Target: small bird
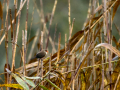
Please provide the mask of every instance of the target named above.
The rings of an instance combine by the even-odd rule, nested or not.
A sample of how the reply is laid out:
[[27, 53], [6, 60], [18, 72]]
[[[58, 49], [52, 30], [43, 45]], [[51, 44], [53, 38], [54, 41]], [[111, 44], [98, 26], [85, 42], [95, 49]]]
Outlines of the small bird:
[[39, 51], [34, 58], [33, 58], [30, 60], [37, 58], [37, 59], [41, 59], [46, 56], [46, 55], [48, 52], [49, 51], [42, 49], [44, 50]]

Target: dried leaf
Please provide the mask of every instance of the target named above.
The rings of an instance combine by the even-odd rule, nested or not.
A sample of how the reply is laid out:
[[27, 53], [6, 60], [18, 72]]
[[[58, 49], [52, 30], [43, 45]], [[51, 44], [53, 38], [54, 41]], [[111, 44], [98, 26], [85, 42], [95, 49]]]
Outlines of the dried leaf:
[[54, 70], [54, 72], [58, 74], [60, 78], [61, 78], [65, 79], [62, 73], [59, 71]]
[[34, 36], [28, 40], [27, 45], [33, 40], [36, 36]]
[[68, 86], [71, 80], [71, 72], [69, 72], [66, 77], [65, 79], [65, 83], [66, 87]]
[[116, 49], [116, 48], [109, 44], [105, 43], [100, 43], [102, 44], [98, 44], [97, 47], [96, 45], [94, 49], [102, 46], [103, 47], [104, 47], [110, 50], [114, 53], [120, 57], [120, 51]]
[[18, 89], [22, 89], [23, 90], [23, 87], [21, 85], [17, 84], [0, 84], [0, 87], [9, 87]]
[[120, 5], [120, 0], [117, 0], [117, 1], [113, 7], [113, 9], [112, 20], [113, 22], [114, 17], [119, 5]]
[[81, 71], [80, 75], [81, 81], [81, 87], [82, 85], [81, 90], [86, 90], [86, 86], [85, 77], [84, 71]]

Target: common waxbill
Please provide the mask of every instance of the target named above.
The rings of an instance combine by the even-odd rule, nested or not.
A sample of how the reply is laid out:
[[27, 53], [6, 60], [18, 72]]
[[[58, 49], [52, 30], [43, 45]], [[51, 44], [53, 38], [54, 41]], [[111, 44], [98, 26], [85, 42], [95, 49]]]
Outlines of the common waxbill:
[[45, 57], [48, 52], [49, 51], [42, 49], [44, 50], [39, 51], [34, 58], [31, 59], [31, 60], [36, 58], [40, 59], [44, 57]]

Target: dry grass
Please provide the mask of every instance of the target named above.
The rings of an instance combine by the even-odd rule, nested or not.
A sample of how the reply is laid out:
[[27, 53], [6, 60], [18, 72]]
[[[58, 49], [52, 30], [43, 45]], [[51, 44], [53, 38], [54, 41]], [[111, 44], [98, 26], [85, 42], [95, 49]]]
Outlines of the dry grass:
[[[120, 0], [102, 0], [102, 3], [99, 2], [99, 0], [89, 0], [88, 14], [82, 30], [77, 32], [72, 36], [75, 18], [71, 22], [71, 11], [70, 0], [68, 0], [68, 14], [69, 30], [69, 34], [65, 35], [65, 45], [63, 49], [60, 49], [61, 43], [60, 43], [62, 38], [60, 32], [58, 39], [58, 48], [56, 53], [55, 45], [56, 31], [55, 29], [54, 39], [52, 40], [50, 35], [51, 31], [50, 32], [53, 19], [57, 4], [57, 0], [55, 2], [51, 14], [47, 17], [44, 16], [43, 8], [43, 4], [42, 0], [40, 0], [40, 5], [41, 9], [39, 10], [36, 5], [34, 1], [35, 6], [33, 10], [36, 9], [41, 19], [40, 21], [43, 28], [41, 34], [39, 29], [36, 33], [36, 37], [30, 38], [30, 33], [27, 37], [28, 29], [27, 25], [28, 21], [29, 0], [21, 1], [17, 12], [17, 0], [14, 0], [14, 18], [12, 18], [11, 11], [9, 8], [9, 0], [7, 0], [7, 5], [6, 18], [7, 19], [3, 20], [3, 10], [5, 2], [0, 3], [0, 16], [1, 20], [0, 43], [4, 43], [3, 41], [5, 38], [6, 59], [6, 63], [4, 69], [4, 73], [3, 73], [5, 77], [4, 84], [0, 84], [2, 90], [4, 86], [7, 89], [11, 88], [33, 90], [71, 90], [120, 90], [120, 72], [119, 74], [120, 68], [120, 35], [118, 42], [112, 34], [113, 30], [112, 28], [113, 24], [113, 20], [115, 16], [116, 11], [120, 4]], [[15, 68], [15, 58], [18, 38], [21, 16], [21, 11], [26, 2], [27, 3], [26, 18], [25, 26], [25, 30], [22, 30], [22, 49], [20, 53], [23, 65], [19, 68]], [[38, 45], [38, 50], [43, 49], [44, 42], [46, 44], [46, 48], [44, 48], [49, 50], [48, 46], [51, 44], [53, 51], [49, 52], [49, 56], [44, 58], [45, 59], [37, 60], [35, 59], [31, 61], [32, 56], [34, 48]], [[8, 58], [8, 52], [9, 42], [13, 43], [12, 44], [12, 66], [10, 70], [10, 65]], [[31, 41], [33, 42], [29, 55], [27, 56], [27, 52], [28, 46]], [[120, 31], [117, 25], [115, 25], [119, 34]], [[46, 24], [49, 20], [49, 26], [47, 29]], [[11, 34], [11, 39], [8, 39], [8, 34]], [[10, 18], [10, 25], [8, 25], [8, 18]], [[69, 35], [68, 44], [67, 41], [67, 35]], [[47, 35], [47, 39], [43, 37]], [[9, 33], [8, 32], [11, 28], [11, 32]], [[115, 44], [113, 47], [113, 41]], [[32, 26], [32, 21], [30, 25]], [[34, 10], [32, 14], [33, 16]], [[3, 24], [5, 21], [5, 25]], [[2, 32], [5, 31], [5, 33]], [[33, 22], [33, 17], [32, 20]], [[28, 61], [27, 58], [28, 57]]]

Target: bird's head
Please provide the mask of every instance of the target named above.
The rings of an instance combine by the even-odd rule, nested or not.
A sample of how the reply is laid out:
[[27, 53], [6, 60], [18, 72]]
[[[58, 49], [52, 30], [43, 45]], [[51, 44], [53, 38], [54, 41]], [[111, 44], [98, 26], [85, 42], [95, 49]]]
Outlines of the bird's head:
[[45, 50], [46, 54], [48, 53], [48, 50]]

